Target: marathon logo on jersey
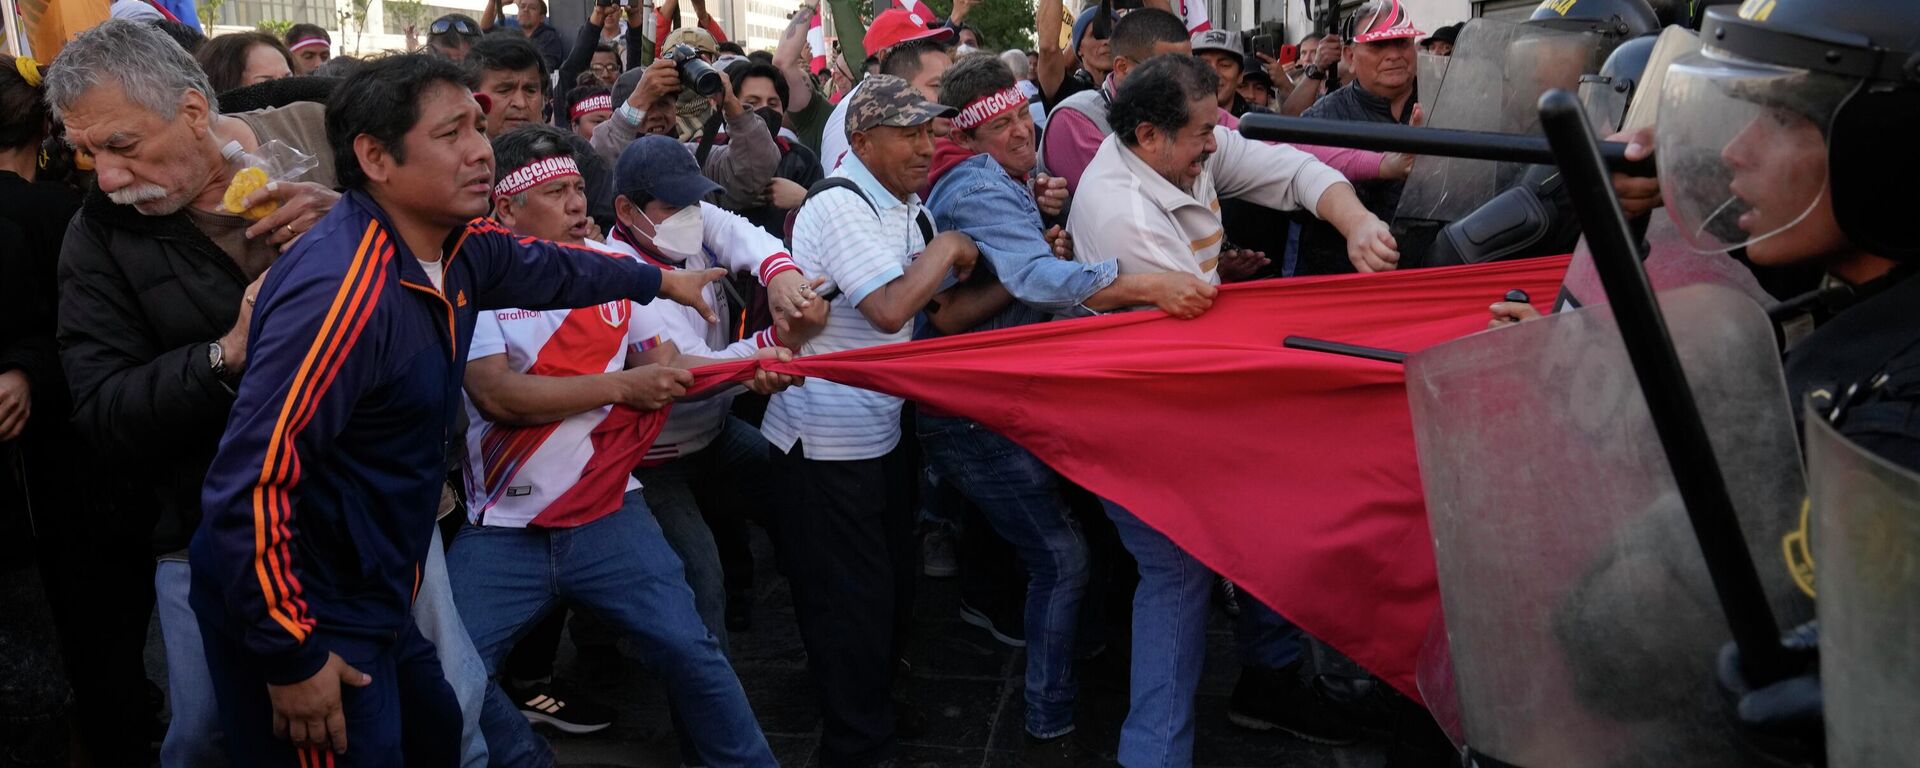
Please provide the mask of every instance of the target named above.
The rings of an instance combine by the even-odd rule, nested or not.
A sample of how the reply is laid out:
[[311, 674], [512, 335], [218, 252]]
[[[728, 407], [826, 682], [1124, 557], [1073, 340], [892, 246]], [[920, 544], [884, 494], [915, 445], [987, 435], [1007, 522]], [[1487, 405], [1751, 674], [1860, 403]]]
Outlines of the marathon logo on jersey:
[[631, 308], [629, 301], [623, 299], [600, 304], [597, 308], [600, 319], [610, 327], [619, 328], [623, 327], [630, 317]]
[[506, 492], [506, 496], [511, 497], [522, 497], [531, 495], [533, 490], [533, 485], [529, 484], [527, 485], [510, 486]]
[[542, 312], [535, 310], [516, 309], [508, 311], [496, 312], [495, 317], [497, 321], [503, 322], [517, 320], [534, 319], [540, 316]]

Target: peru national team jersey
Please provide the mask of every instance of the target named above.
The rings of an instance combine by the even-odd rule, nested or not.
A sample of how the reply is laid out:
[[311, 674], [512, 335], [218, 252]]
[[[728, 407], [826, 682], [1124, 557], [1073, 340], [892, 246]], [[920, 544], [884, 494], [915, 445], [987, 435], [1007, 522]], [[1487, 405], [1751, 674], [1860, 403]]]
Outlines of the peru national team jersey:
[[[643, 439], [634, 411], [604, 406], [544, 425], [518, 426], [490, 422], [477, 411], [470, 396], [464, 399], [468, 421], [464, 467], [470, 523], [504, 527], [573, 527], [593, 521], [618, 509], [623, 494], [641, 488], [630, 472], [638, 460], [637, 443]], [[504, 354], [512, 372], [545, 376], [601, 374], [625, 369], [629, 351], [643, 352], [660, 344], [664, 328], [658, 313], [662, 299], [646, 306], [625, 300], [571, 310], [504, 309], [481, 312], [477, 318], [468, 361]]]

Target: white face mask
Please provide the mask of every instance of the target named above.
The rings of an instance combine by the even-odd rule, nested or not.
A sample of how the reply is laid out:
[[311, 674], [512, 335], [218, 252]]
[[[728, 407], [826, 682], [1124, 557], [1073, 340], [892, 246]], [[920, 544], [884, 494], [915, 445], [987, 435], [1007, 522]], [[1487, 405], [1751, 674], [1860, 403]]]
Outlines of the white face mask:
[[699, 252], [704, 242], [704, 228], [700, 205], [696, 203], [682, 209], [660, 222], [654, 222], [641, 211], [641, 216], [653, 226], [652, 244], [665, 254], [684, 260]]
[[956, 54], [955, 59], [969, 54], [980, 50], [974, 46], [962, 43], [956, 47]]

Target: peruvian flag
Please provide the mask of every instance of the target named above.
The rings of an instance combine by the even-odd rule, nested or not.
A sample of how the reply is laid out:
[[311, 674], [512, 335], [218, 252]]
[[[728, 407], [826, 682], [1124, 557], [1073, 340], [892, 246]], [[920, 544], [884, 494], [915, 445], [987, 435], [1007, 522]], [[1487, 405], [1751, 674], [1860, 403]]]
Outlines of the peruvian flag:
[[918, 0], [874, 0], [874, 11], [875, 15], [894, 8], [899, 8], [907, 11], [917, 16], [930, 25], [942, 18], [930, 8]]
[[1205, 3], [1200, 0], [1178, 0], [1178, 10], [1184, 21], [1190, 35], [1206, 31], [1212, 29]]
[[830, 52], [825, 39], [821, 12], [817, 11], [810, 16], [807, 43], [811, 53], [810, 68], [811, 73], [818, 74], [825, 70], [828, 65], [828, 56]]

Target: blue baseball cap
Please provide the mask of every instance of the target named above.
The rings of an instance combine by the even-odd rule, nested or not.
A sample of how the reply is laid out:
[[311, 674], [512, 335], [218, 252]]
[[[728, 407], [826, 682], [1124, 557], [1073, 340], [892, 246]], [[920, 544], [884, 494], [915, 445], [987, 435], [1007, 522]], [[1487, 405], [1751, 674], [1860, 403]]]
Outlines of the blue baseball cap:
[[615, 170], [615, 193], [631, 198], [638, 194], [644, 194], [675, 207], [687, 207], [724, 188], [703, 175], [691, 151], [679, 141], [665, 135], [651, 134], [634, 140], [620, 153]]
[[1072, 24], [1071, 46], [1077, 53], [1084, 35], [1088, 30], [1092, 22], [1096, 17], [1100, 7], [1096, 4], [1083, 10]]

